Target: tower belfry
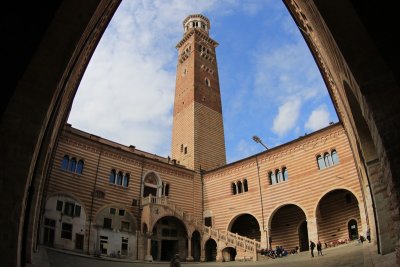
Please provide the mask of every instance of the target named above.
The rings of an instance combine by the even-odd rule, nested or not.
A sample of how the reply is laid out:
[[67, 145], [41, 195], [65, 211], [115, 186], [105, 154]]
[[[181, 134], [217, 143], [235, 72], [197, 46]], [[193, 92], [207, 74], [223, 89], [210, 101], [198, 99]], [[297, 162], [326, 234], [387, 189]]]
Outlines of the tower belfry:
[[189, 168], [196, 170], [202, 169], [209, 170], [226, 164], [225, 146], [220, 89], [215, 48], [218, 46], [218, 43], [209, 37], [210, 21], [206, 17], [200, 14], [189, 15], [183, 22], [184, 32], [182, 40], [177, 44], [178, 54], [173, 122], [172, 143], [172, 158], [177, 160], [181, 164]]

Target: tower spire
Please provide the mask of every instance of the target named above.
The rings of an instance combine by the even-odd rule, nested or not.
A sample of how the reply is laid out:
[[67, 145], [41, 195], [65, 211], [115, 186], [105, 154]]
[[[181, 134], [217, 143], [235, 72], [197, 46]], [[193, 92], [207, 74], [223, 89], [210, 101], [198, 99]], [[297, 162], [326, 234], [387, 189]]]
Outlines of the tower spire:
[[182, 39], [176, 46], [178, 54], [173, 122], [172, 145], [172, 157], [181, 164], [189, 168], [196, 170], [202, 169], [207, 170], [215, 168], [226, 164], [225, 146], [222, 113], [221, 99], [216, 54], [215, 49], [219, 44], [209, 37], [210, 23], [209, 19], [199, 13], [187, 16], [183, 22], [184, 33]]

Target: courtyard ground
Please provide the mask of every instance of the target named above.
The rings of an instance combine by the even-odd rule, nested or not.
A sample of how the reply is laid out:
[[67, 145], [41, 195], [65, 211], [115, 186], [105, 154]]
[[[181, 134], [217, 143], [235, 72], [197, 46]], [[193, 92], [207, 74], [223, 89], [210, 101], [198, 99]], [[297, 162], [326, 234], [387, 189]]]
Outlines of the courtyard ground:
[[[192, 263], [182, 262], [182, 267], [216, 267], [251, 266], [272, 266], [303, 267], [319, 266], [323, 267], [350, 266], [359, 267], [363, 266], [392, 267], [397, 266], [395, 260], [395, 252], [383, 256], [376, 253], [376, 246], [368, 243], [360, 244], [355, 242], [332, 248], [324, 249], [323, 256], [318, 256], [315, 250], [315, 258], [311, 257], [309, 252], [302, 252], [297, 255], [290, 255], [282, 258], [259, 261], [251, 261], [241, 262], [237, 261], [231, 262], [218, 262]], [[92, 266], [101, 267], [158, 267], [169, 266], [169, 262], [147, 262], [110, 258], [106, 257], [98, 258], [88, 255], [75, 253], [68, 251], [60, 250], [52, 248], [41, 247], [38, 253], [34, 254], [33, 264], [27, 266], [32, 267], [88, 267]]]

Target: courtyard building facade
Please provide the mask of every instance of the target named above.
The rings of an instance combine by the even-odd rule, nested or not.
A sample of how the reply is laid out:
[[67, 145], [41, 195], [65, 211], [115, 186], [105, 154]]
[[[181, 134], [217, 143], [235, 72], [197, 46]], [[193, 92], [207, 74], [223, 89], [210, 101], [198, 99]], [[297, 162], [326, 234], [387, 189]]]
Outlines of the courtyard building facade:
[[263, 152], [226, 165], [224, 135], [216, 53], [217, 42], [209, 37], [210, 21], [202, 15], [195, 14], [187, 17], [183, 22], [184, 36], [177, 46], [178, 51], [172, 144], [172, 157], [163, 157], [138, 149], [134, 146], [125, 146], [82, 131], [66, 124], [61, 132], [51, 163], [41, 219], [40, 239], [41, 243], [59, 248], [97, 255], [152, 261], [168, 261], [177, 253], [186, 261], [210, 261], [257, 260], [260, 249], [273, 249], [278, 246], [290, 249], [308, 250], [309, 241], [320, 241], [329, 245], [356, 239], [370, 229], [373, 242], [376, 242], [375, 223], [370, 195], [362, 191], [363, 181], [357, 169], [347, 134], [341, 123], [332, 124], [326, 128]]

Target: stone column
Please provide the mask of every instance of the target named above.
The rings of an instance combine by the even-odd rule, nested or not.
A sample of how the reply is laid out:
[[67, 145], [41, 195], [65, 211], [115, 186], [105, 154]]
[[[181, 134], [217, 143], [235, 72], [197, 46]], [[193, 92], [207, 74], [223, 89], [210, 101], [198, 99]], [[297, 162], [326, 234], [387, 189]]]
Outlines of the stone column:
[[146, 234], [147, 240], [147, 246], [145, 258], [145, 261], [153, 261], [153, 258], [151, 254], [151, 238], [152, 234], [151, 232], [147, 232]]
[[272, 229], [268, 228], [266, 230], [266, 247], [267, 249], [271, 249], [270, 234], [271, 230]]
[[204, 262], [206, 261], [205, 248], [205, 243], [202, 239], [200, 246], [201, 246], [200, 251], [200, 262]]
[[223, 260], [222, 250], [220, 248], [219, 250], [218, 243], [220, 242], [217, 242], [217, 249], [216, 262], [222, 262]]
[[308, 217], [307, 220], [307, 224], [308, 238], [309, 242], [312, 241], [316, 244], [318, 240], [318, 239], [317, 221], [315, 217]]
[[192, 253], [192, 245], [191, 238], [193, 237], [189, 236], [188, 237], [188, 254], [186, 260], [187, 261], [191, 262], [195, 260], [194, 259]]

